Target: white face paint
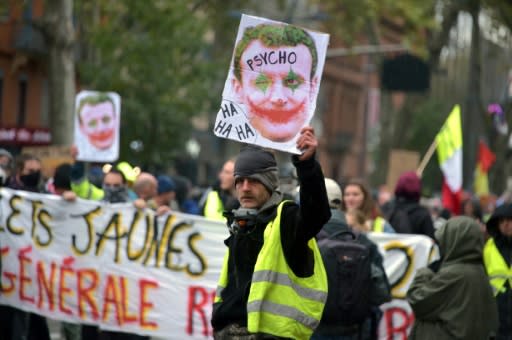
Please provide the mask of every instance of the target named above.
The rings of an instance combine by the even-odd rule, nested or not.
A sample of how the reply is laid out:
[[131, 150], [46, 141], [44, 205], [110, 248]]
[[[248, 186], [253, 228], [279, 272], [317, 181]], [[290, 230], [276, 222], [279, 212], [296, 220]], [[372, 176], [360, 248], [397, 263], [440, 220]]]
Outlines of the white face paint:
[[[275, 142], [285, 142], [290, 140], [298, 134], [300, 130], [312, 116], [309, 110], [314, 84], [311, 79], [312, 57], [308, 48], [304, 44], [293, 47], [266, 47], [259, 41], [252, 41], [241, 56], [241, 82], [235, 81], [235, 90], [240, 99], [245, 105], [247, 109], [247, 116], [252, 126], [264, 137]], [[258, 57], [265, 55], [266, 62], [255, 63]]]

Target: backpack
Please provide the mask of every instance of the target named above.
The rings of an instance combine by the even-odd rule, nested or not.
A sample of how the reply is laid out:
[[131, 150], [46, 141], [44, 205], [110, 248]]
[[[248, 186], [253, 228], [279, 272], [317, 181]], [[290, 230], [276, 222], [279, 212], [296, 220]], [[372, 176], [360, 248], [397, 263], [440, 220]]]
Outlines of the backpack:
[[409, 217], [409, 209], [402, 209], [397, 207], [394, 203], [386, 219], [397, 233], [404, 233], [408, 234], [412, 233], [412, 228], [411, 223]]
[[369, 248], [359, 242], [357, 234], [347, 230], [341, 230], [330, 235], [323, 230], [317, 235], [317, 241], [327, 274], [328, 280], [328, 295], [321, 321], [321, 324], [330, 325], [335, 324], [345, 326], [360, 324], [371, 315], [371, 308], [370, 293], [372, 289], [372, 269]]

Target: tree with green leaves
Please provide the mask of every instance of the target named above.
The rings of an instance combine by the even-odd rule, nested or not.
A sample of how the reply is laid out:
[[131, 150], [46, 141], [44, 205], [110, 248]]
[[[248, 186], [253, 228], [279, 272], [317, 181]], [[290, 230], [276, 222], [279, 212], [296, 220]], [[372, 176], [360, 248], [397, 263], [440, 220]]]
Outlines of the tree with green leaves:
[[[192, 118], [202, 113], [212, 111], [220, 102], [220, 90], [218, 84], [218, 63], [212, 58], [212, 33], [206, 12], [184, 0], [172, 1], [79, 1], [76, 10], [80, 28], [81, 56], [79, 66], [80, 82], [83, 88], [101, 91], [115, 91], [121, 95], [121, 158], [144, 164], [167, 164], [178, 155], [184, 153], [184, 146], [192, 130]], [[129, 147], [132, 141], [142, 141], [143, 151], [138, 153]]]
[[[350, 45], [362, 40], [374, 44], [381, 44], [382, 23], [391, 20], [402, 30], [403, 38], [402, 44], [406, 45], [413, 53], [424, 57], [430, 66], [431, 71], [435, 73], [439, 69], [441, 51], [449, 45], [451, 31], [457, 23], [459, 13], [468, 13], [473, 19], [472, 43], [468, 63], [468, 79], [463, 107], [465, 187], [469, 188], [472, 183], [472, 174], [475, 166], [477, 141], [480, 135], [489, 136], [490, 132], [489, 127], [484, 128], [485, 112], [481, 97], [481, 70], [482, 66], [480, 42], [481, 29], [478, 24], [479, 13], [485, 13], [495, 25], [503, 25], [512, 29], [512, 2], [505, 0], [432, 0], [420, 2], [413, 2], [405, 0], [369, 0], [353, 2], [341, 2], [333, 0], [321, 1], [321, 6], [329, 13], [330, 19], [327, 24], [331, 32], [336, 32], [336, 36], [342, 37], [346, 44]], [[404, 105], [397, 111], [392, 110], [390, 105], [386, 106], [388, 95], [384, 91], [382, 104], [380, 141], [377, 152], [376, 172], [373, 181], [376, 184], [385, 182], [388, 154], [392, 148], [407, 146], [423, 154], [434, 138], [440, 126], [435, 126], [439, 121], [440, 113], [435, 111], [424, 112], [435, 107], [446, 107], [444, 114], [445, 118], [449, 111], [450, 94], [440, 98], [434, 98], [427, 92], [423, 94], [408, 95]], [[429, 142], [421, 142], [410, 132], [418, 130], [416, 126], [421, 127], [422, 135], [430, 135]], [[420, 111], [432, 118], [429, 122], [413, 118]], [[374, 56], [374, 63], [380, 66], [381, 60]], [[414, 140], [421, 144], [414, 144]]]

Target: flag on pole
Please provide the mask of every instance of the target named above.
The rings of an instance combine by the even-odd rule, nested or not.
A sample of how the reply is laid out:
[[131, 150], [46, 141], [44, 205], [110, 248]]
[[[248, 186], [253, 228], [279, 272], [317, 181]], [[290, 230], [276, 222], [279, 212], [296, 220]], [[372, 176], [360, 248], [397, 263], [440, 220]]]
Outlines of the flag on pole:
[[462, 137], [461, 117], [460, 106], [455, 105], [436, 137], [437, 149], [437, 153], [440, 167], [443, 173], [443, 179], [442, 198], [443, 206], [456, 215], [460, 213], [460, 201], [462, 190], [462, 148], [463, 144]]
[[481, 139], [479, 143], [478, 156], [477, 163], [475, 171], [474, 184], [474, 191], [477, 196], [484, 196], [489, 194], [488, 173], [489, 169], [495, 161], [496, 157], [495, 155], [487, 146]]

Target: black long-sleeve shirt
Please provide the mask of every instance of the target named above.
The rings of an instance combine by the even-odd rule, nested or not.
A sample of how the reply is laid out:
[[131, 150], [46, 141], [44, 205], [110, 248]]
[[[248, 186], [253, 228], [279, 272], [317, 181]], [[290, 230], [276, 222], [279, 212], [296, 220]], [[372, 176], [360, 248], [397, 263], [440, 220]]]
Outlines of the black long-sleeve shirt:
[[[319, 163], [314, 159], [299, 161], [295, 155], [292, 160], [296, 168], [300, 186], [300, 206], [292, 202], [285, 204], [282, 210], [281, 219], [281, 238], [284, 255], [288, 264], [293, 272], [300, 277], [307, 277], [313, 274], [314, 264], [313, 253], [307, 245], [308, 241], [315, 236], [329, 219], [331, 215], [325, 187], [324, 177]], [[212, 325], [215, 330], [220, 330], [226, 326], [235, 323], [243, 326], [247, 326], [247, 303], [253, 272], [257, 257], [263, 245], [263, 233], [267, 224], [276, 216], [278, 206], [274, 205], [270, 208], [259, 213], [254, 231], [247, 234], [232, 234], [224, 243], [229, 247], [230, 255], [228, 262], [228, 284], [222, 292], [222, 302], [215, 304], [212, 316]], [[233, 222], [228, 219], [228, 223]]]

